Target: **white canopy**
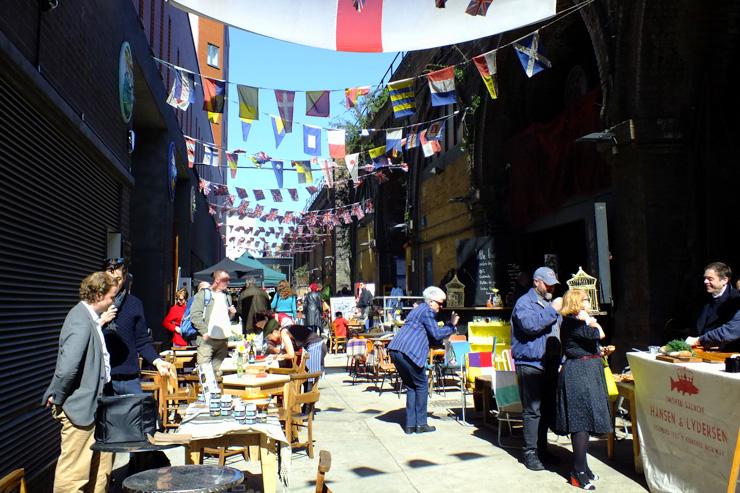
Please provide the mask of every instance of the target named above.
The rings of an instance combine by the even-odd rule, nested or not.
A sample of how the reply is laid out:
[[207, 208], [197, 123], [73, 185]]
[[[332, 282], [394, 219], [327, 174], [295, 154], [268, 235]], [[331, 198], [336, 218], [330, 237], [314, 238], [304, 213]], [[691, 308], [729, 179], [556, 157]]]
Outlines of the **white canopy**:
[[491, 3], [486, 16], [472, 16], [464, 12], [470, 0], [448, 0], [445, 8], [436, 8], [434, 0], [365, 0], [361, 13], [354, 8], [352, 0], [169, 0], [173, 5], [199, 16], [207, 17], [241, 29], [284, 41], [337, 51], [366, 52], [389, 52], [419, 50], [477, 39], [525, 26], [555, 15], [556, 0], [495, 0]]

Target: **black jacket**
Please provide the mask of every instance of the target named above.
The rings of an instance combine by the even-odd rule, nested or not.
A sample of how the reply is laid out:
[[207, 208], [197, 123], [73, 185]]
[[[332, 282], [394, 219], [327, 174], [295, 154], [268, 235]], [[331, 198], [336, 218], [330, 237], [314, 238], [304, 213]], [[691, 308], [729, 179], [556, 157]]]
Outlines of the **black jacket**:
[[718, 298], [710, 298], [708, 302], [704, 305], [697, 319], [697, 330], [699, 335], [703, 335], [712, 330], [726, 323], [733, 318], [740, 308], [740, 293], [736, 290], [728, 285], [724, 293]]

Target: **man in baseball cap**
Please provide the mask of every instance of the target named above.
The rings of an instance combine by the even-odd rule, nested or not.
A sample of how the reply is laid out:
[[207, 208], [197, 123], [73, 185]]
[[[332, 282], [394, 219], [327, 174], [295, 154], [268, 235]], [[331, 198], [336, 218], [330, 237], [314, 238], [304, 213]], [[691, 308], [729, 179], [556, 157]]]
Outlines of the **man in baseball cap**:
[[523, 410], [524, 464], [528, 469], [536, 471], [545, 470], [541, 460], [552, 460], [553, 456], [547, 450], [547, 430], [554, 414], [555, 391], [557, 380], [557, 369], [560, 355], [559, 328], [561, 317], [559, 312], [562, 307], [562, 298], [552, 299], [555, 286], [559, 284], [556, 274], [551, 268], [542, 266], [534, 271], [533, 278], [533, 287], [516, 301], [512, 314], [511, 324], [512, 330], [512, 355], [515, 361]]

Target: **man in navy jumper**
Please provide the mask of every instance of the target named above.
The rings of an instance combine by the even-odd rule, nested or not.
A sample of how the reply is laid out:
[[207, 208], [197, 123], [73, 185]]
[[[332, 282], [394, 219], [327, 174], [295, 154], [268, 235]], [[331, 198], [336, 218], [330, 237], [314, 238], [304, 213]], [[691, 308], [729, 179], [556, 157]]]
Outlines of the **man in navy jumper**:
[[534, 271], [532, 288], [517, 300], [512, 313], [511, 323], [512, 331], [512, 355], [515, 363], [523, 409], [524, 464], [528, 469], [536, 471], [545, 470], [540, 459], [554, 459], [547, 451], [547, 430], [553, 414], [560, 350], [559, 339], [560, 311], [562, 304], [562, 298], [551, 299], [554, 288], [559, 282], [553, 270], [547, 267], [541, 267]]
[[169, 373], [171, 365], [160, 358], [152, 346], [144, 313], [143, 304], [140, 299], [130, 293], [130, 278], [123, 258], [111, 258], [106, 260], [104, 268], [108, 274], [119, 280], [119, 290], [115, 302], [118, 306], [118, 311], [114, 320], [104, 331], [105, 335], [106, 345], [110, 354], [111, 370], [111, 386], [113, 395], [136, 394], [142, 393], [140, 379], [139, 354], [147, 362], [154, 365], [161, 375], [165, 376]]
[[706, 347], [719, 346], [723, 352], [733, 352], [740, 351], [740, 293], [731, 287], [730, 281], [732, 274], [730, 267], [722, 262], [712, 262], [705, 267], [704, 274], [704, 285], [708, 295], [708, 299], [697, 320], [697, 327], [698, 337], [689, 337], [685, 340], [690, 346], [702, 345]]

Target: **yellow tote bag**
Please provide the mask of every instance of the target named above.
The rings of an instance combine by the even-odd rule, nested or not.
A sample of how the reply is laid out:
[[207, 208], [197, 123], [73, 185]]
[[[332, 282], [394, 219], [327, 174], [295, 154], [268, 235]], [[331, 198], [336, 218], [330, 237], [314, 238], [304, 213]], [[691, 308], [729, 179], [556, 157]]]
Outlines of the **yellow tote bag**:
[[607, 392], [610, 400], [614, 401], [618, 396], [618, 391], [615, 379], [607, 361], [606, 357], [601, 359], [603, 359], [605, 381], [606, 382]]

